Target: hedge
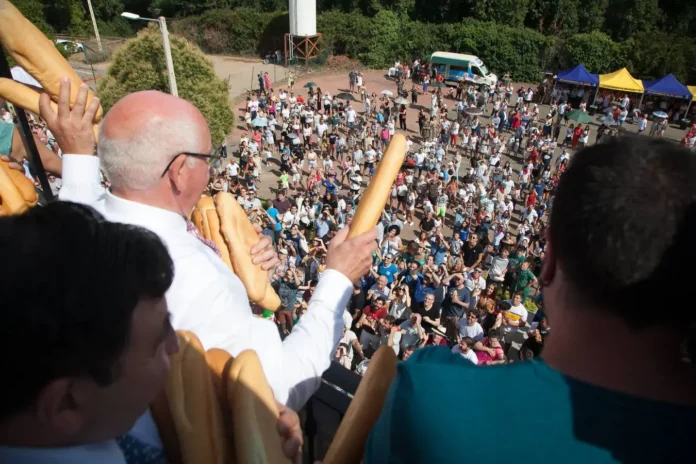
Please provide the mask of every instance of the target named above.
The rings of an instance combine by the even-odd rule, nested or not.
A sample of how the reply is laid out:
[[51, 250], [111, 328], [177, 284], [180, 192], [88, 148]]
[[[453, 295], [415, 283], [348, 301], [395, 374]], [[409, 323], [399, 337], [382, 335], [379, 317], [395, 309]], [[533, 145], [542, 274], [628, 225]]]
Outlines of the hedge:
[[[529, 28], [507, 26], [468, 18], [458, 23], [431, 24], [414, 21], [388, 10], [381, 10], [371, 17], [352, 12], [328, 11], [317, 15], [317, 30], [323, 34], [322, 48], [330, 53], [348, 56], [371, 68], [383, 68], [391, 66], [396, 59], [407, 61], [439, 50], [474, 54], [480, 57], [490, 70], [500, 75], [510, 72], [515, 81], [538, 82], [541, 71], [557, 71], [583, 63], [592, 72], [605, 73], [624, 67], [642, 79], [657, 78], [671, 72], [684, 82], [696, 82], [696, 71], [693, 58], [696, 54], [696, 45], [682, 42], [678, 48], [673, 37], [665, 36], [638, 36], [623, 42], [616, 42], [603, 33], [597, 32], [559, 37], [546, 36]], [[173, 23], [173, 30], [194, 42], [206, 53], [223, 54], [262, 55], [283, 48], [283, 36], [288, 30], [288, 12], [264, 12], [249, 8], [211, 10], [201, 15], [188, 17]], [[644, 52], [648, 48], [652, 50], [663, 49], [663, 53], [650, 57]], [[660, 57], [669, 55], [669, 60]]]

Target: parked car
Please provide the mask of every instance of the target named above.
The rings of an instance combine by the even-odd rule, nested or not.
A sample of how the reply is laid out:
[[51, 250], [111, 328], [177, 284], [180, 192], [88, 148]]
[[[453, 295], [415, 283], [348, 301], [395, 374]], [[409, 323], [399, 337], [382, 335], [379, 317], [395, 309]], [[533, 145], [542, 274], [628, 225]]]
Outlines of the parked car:
[[81, 43], [68, 40], [64, 39], [56, 39], [55, 41], [56, 45], [62, 46], [71, 54], [80, 52], [84, 52], [84, 47]]

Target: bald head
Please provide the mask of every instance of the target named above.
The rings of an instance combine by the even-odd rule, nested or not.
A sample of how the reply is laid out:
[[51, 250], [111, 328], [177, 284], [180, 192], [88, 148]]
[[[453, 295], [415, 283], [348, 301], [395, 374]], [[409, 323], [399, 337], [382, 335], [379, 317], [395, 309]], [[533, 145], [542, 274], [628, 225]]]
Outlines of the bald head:
[[143, 91], [130, 94], [118, 101], [109, 111], [101, 124], [98, 151], [102, 166], [114, 189], [145, 190], [156, 186], [160, 180], [162, 172], [173, 157], [182, 152], [209, 153], [212, 148], [209, 131], [206, 120], [198, 109], [188, 101], [157, 91]]

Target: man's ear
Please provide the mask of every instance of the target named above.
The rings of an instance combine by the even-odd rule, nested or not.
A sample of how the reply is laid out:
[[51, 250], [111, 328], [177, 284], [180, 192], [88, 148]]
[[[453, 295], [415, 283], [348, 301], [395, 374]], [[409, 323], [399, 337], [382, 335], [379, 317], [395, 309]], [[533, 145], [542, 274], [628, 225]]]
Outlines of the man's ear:
[[46, 426], [65, 436], [69, 436], [77, 434], [82, 427], [84, 422], [79, 407], [81, 394], [76, 391], [77, 389], [73, 379], [65, 378], [61, 378], [52, 381], [41, 390], [38, 395], [35, 404], [35, 409], [38, 420]]
[[552, 245], [550, 230], [550, 228], [547, 228], [546, 233], [546, 247], [543, 265], [541, 275], [541, 280], [544, 285], [549, 285], [553, 280], [555, 276], [556, 266], [555, 258], [555, 254]]
[[177, 192], [180, 192], [184, 191], [188, 176], [186, 175], [187, 165], [187, 156], [178, 156], [172, 163], [169, 169], [165, 175], [168, 177], [171, 182], [174, 186]]

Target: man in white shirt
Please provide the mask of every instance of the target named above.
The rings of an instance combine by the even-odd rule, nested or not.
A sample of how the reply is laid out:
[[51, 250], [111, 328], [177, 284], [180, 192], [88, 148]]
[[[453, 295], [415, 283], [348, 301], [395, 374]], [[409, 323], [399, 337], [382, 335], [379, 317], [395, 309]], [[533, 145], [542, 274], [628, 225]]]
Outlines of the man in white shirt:
[[[114, 105], [100, 126], [99, 156], [67, 154], [63, 157], [63, 187], [60, 198], [90, 204], [112, 221], [140, 225], [156, 233], [166, 243], [175, 266], [174, 283], [166, 294], [174, 328], [190, 330], [198, 336], [206, 349], [215, 347], [225, 349], [234, 356], [247, 349], [256, 350], [277, 401], [298, 410], [316, 390], [342, 332], [342, 313], [350, 296], [352, 284], [370, 268], [372, 251], [376, 250], [375, 230], [347, 241], [347, 230], [341, 232], [332, 240], [323, 274], [306, 313], [288, 337], [281, 342], [276, 326], [271, 322], [253, 316], [245, 289], [241, 282], [212, 249], [190, 232], [186, 218], [208, 183], [212, 146], [209, 129], [203, 115], [189, 102], [155, 91], [129, 94]], [[53, 112], [46, 97], [41, 99], [42, 114], [66, 153], [92, 153], [94, 144], [91, 122], [84, 122], [80, 114], [85, 108], [77, 105], [70, 111], [59, 103], [59, 115]], [[250, 251], [254, 262], [266, 270], [272, 269], [278, 259], [265, 235]], [[142, 424], [153, 444], [160, 445], [151, 419]], [[111, 182], [111, 191], [103, 191], [99, 178], [100, 165]], [[69, 85], [63, 81], [61, 91], [67, 103]]]
[[483, 291], [486, 287], [486, 282], [482, 275], [482, 268], [476, 268], [470, 272], [466, 275], [465, 284], [468, 289], [472, 292], [477, 289]]
[[454, 354], [459, 354], [464, 358], [470, 361], [475, 365], [478, 365], [478, 359], [475, 353], [472, 348], [475, 342], [469, 337], [464, 337], [459, 339], [458, 344], [453, 347], [451, 351]]
[[238, 177], [239, 165], [234, 159], [233, 161], [226, 166], [226, 170], [228, 177], [233, 178], [234, 178]]
[[484, 332], [481, 325], [477, 322], [477, 317], [474, 311], [470, 311], [468, 314], [466, 319], [463, 318], [459, 320], [458, 325], [458, 333], [460, 338], [469, 337], [475, 342], [483, 339]]

